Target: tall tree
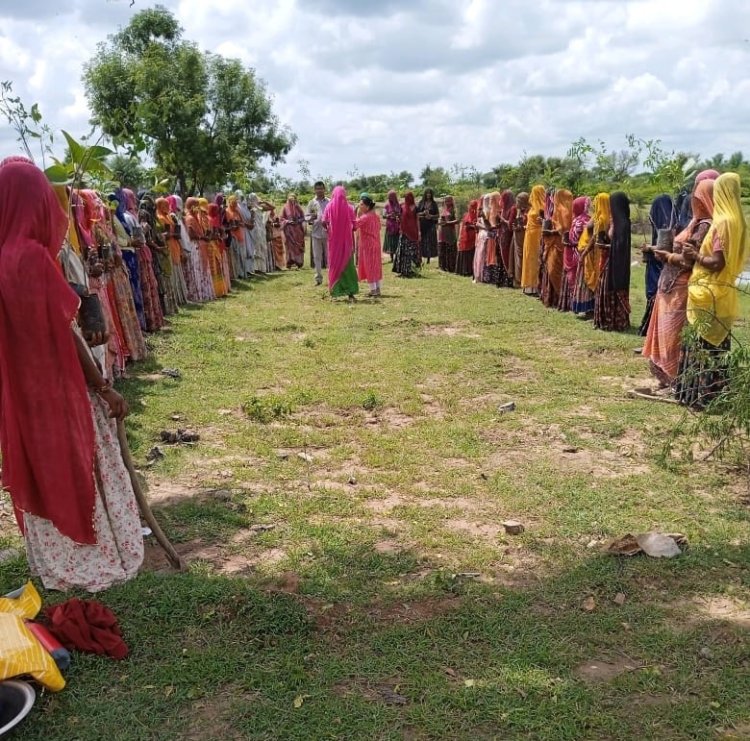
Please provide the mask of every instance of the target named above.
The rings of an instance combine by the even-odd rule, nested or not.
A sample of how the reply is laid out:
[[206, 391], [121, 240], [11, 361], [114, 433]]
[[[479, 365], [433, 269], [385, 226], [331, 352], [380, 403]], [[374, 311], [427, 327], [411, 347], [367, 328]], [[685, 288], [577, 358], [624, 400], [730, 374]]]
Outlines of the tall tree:
[[178, 22], [167, 9], [158, 5], [134, 15], [128, 25], [99, 45], [96, 54], [85, 67], [84, 82], [95, 123], [117, 144], [126, 146], [133, 152], [148, 152], [162, 172], [174, 179], [183, 193], [202, 191], [207, 187], [225, 184], [234, 172], [257, 171], [259, 161], [266, 157], [276, 164], [289, 152], [296, 139], [290, 130], [279, 123], [264, 83], [238, 60], [201, 52], [195, 44], [184, 39]]

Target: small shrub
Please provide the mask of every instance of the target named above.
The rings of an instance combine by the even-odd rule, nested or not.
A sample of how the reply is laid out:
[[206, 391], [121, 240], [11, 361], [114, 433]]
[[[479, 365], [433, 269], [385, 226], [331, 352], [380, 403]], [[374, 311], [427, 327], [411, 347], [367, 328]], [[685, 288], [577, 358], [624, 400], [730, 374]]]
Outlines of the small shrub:
[[373, 411], [382, 405], [382, 402], [376, 394], [372, 391], [369, 391], [365, 397], [362, 403], [363, 408], [368, 411]]
[[264, 397], [253, 396], [246, 402], [242, 406], [242, 410], [251, 420], [263, 424], [288, 416], [292, 413], [292, 406], [288, 402], [281, 398], [272, 396]]

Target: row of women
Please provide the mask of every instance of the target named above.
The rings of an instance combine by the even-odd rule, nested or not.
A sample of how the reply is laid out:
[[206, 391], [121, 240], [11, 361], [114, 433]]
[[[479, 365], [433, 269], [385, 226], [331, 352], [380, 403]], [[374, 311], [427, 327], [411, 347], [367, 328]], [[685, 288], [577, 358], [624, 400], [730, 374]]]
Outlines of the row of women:
[[[92, 190], [59, 191], [61, 203], [71, 214], [67, 238], [61, 254], [61, 262], [68, 281], [75, 287], [87, 309], [92, 295], [97, 297], [106, 341], [93, 350], [107, 378], [123, 375], [128, 361], [140, 361], [147, 355], [144, 334], [160, 330], [170, 316], [185, 304], [207, 302], [229, 295], [234, 280], [282, 269], [286, 266], [283, 233], [286, 224], [276, 216], [273, 206], [252, 194], [246, 199], [240, 191], [226, 198], [220, 193], [211, 204], [204, 198], [188, 198], [184, 204], [179, 196], [159, 197], [122, 188], [104, 198]], [[84, 331], [90, 341], [93, 329], [84, 321]]]
[[[447, 196], [437, 218], [439, 232], [437, 250], [441, 269], [473, 278], [474, 282], [522, 289], [526, 295], [538, 296], [546, 307], [574, 312], [579, 318], [593, 320], [594, 327], [607, 331], [624, 331], [630, 327], [631, 216], [629, 199], [624, 192], [600, 193], [593, 199], [583, 196], [574, 199], [569, 190], [547, 190], [538, 184], [529, 193], [494, 192], [470, 203], [458, 230], [454, 200]], [[737, 174], [707, 170], [697, 175], [692, 192], [684, 193], [676, 203], [667, 195], [658, 196], [651, 208], [652, 239], [642, 247], [647, 266], [646, 278], [647, 310], [639, 331], [647, 338], [642, 352], [665, 395], [675, 395], [680, 402], [700, 409], [716, 397], [725, 382], [721, 357], [729, 350], [731, 330], [738, 313], [738, 293], [735, 284], [748, 256], [748, 234], [740, 200], [740, 180]], [[683, 331], [687, 323], [695, 330], [693, 336], [685, 339]]]
[[143, 542], [139, 512], [121, 450], [119, 425], [127, 414], [127, 404], [112, 386], [112, 379], [125, 372], [126, 364], [146, 357], [145, 333], [158, 331], [183, 303], [208, 301], [228, 295], [233, 280], [286, 267], [283, 231], [294, 219], [277, 218], [273, 206], [252, 195], [217, 196], [212, 204], [200, 198], [161, 198], [123, 188], [104, 198], [94, 191], [53, 186], [30, 160], [13, 156], [0, 163], [0, 439], [3, 488], [10, 494], [19, 527], [24, 536], [30, 567], [48, 589], [98, 591], [135, 576], [143, 560]]

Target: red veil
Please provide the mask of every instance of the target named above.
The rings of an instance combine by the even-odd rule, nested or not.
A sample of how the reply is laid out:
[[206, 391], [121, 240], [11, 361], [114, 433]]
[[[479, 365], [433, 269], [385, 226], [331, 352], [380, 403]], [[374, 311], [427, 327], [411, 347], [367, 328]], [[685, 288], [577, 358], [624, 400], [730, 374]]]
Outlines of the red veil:
[[29, 162], [0, 163], [0, 444], [3, 456], [2, 482], [12, 498], [19, 526], [23, 532], [23, 516], [26, 512], [51, 521], [60, 533], [81, 544], [97, 543], [93, 519], [96, 493], [94, 471], [95, 440], [90, 402], [71, 327], [80, 302], [59, 271], [56, 260], [68, 227], [67, 217], [43, 173]]

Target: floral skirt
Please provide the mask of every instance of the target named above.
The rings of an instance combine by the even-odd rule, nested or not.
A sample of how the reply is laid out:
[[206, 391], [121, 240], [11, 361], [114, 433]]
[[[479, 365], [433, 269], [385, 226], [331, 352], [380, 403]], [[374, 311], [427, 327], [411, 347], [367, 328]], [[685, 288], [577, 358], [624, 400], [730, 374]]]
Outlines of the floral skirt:
[[416, 269], [420, 263], [419, 258], [419, 247], [417, 243], [402, 234], [400, 238], [399, 245], [394, 258], [392, 271], [404, 277], [413, 277], [416, 273]]
[[24, 517], [25, 540], [28, 560], [31, 571], [41, 578], [45, 589], [64, 591], [77, 588], [96, 593], [135, 576], [143, 561], [143, 540], [139, 513], [128, 472], [124, 465], [117, 437], [116, 423], [109, 418], [107, 405], [95, 395], [90, 394], [95, 433], [95, 462], [97, 470], [97, 494], [93, 513], [97, 545], [81, 545], [62, 535], [50, 521], [27, 513]]

